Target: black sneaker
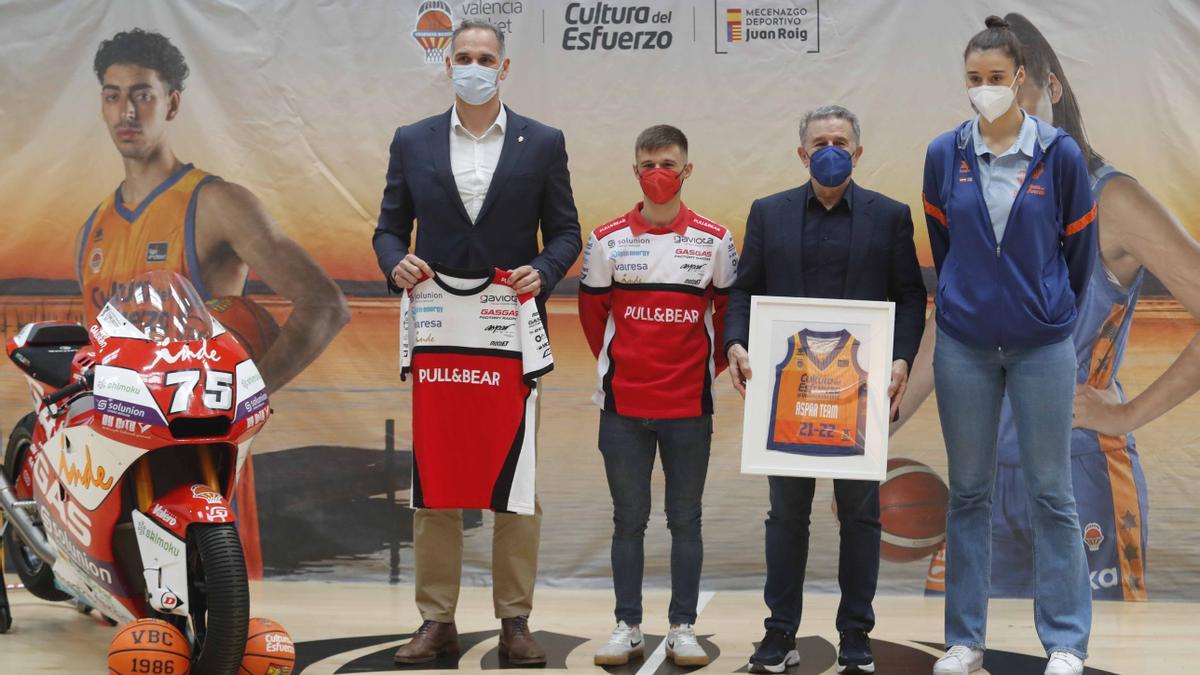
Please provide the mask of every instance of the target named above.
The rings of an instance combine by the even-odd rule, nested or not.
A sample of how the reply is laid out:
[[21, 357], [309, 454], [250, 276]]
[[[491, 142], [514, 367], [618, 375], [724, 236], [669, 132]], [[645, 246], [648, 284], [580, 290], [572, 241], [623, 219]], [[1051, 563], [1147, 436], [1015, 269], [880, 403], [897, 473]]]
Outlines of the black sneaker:
[[874, 673], [875, 667], [869, 638], [867, 632], [860, 630], [840, 631], [839, 651], [837, 673], [855, 674]]
[[798, 652], [795, 648], [795, 633], [788, 633], [775, 629], [767, 629], [766, 634], [751, 657], [749, 663], [749, 672], [760, 673], [782, 673], [786, 668], [797, 665], [800, 661]]

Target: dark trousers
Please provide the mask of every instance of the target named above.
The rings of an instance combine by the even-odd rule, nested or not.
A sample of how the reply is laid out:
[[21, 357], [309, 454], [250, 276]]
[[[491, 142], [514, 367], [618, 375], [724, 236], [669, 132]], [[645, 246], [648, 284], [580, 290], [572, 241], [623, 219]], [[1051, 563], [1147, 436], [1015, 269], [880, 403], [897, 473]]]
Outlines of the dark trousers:
[[[794, 634], [801, 620], [804, 582], [808, 555], [810, 518], [816, 479], [770, 476], [769, 480], [770, 492], [770, 509], [766, 523], [767, 579], [764, 590], [764, 599], [772, 614], [764, 623], [766, 627]], [[872, 603], [878, 581], [881, 530], [878, 481], [834, 480], [834, 491], [840, 525], [839, 580], [841, 599], [836, 620], [837, 631], [857, 630], [871, 631], [874, 625]]]
[[665, 510], [671, 538], [671, 597], [667, 617], [672, 624], [690, 624], [695, 622], [703, 557], [701, 530], [701, 505], [711, 445], [712, 419], [710, 415], [677, 419], [650, 419], [627, 417], [605, 410], [601, 412], [599, 440], [613, 503], [614, 529], [612, 539], [611, 560], [616, 601], [616, 620], [635, 625], [642, 623], [642, 586], [644, 559], [644, 535], [651, 509], [651, 479], [656, 453], [661, 455], [665, 481]]

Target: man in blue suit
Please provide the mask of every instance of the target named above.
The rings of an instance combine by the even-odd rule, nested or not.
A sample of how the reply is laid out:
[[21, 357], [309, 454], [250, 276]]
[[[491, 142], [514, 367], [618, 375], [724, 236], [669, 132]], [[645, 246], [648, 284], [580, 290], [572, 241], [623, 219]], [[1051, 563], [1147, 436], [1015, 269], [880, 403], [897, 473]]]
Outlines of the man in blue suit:
[[[394, 292], [413, 287], [435, 264], [458, 269], [502, 268], [511, 272], [510, 280], [518, 294], [534, 294], [545, 321], [545, 299], [581, 252], [580, 226], [571, 188], [563, 132], [515, 113], [501, 103], [497, 86], [508, 76], [511, 61], [505, 57], [504, 35], [495, 25], [480, 21], [465, 21], [454, 31], [445, 66], [457, 97], [451, 110], [397, 130], [391, 146], [387, 181], [373, 244], [380, 267]], [[460, 649], [454, 619], [461, 574], [462, 548], [462, 511], [421, 509], [413, 515], [416, 600], [424, 622], [413, 639], [395, 653], [397, 663], [423, 663]], [[532, 608], [542, 509], [537, 505], [533, 516], [496, 513], [493, 540], [493, 592], [496, 617], [501, 619], [500, 651], [514, 664], [545, 664], [545, 654], [531, 636], [527, 621]], [[416, 246], [412, 246], [414, 220], [417, 228]], [[539, 229], [544, 245], [539, 252]]]
[[[764, 295], [892, 301], [896, 303], [890, 395], [893, 416], [905, 391], [908, 371], [917, 350], [923, 329], [926, 294], [914, 246], [912, 220], [908, 206], [855, 184], [849, 176], [862, 153], [858, 118], [841, 106], [824, 106], [807, 113], [801, 121], [799, 155], [813, 178], [806, 185], [754, 201], [749, 213], [742, 254], [726, 317], [725, 346], [734, 387], [743, 395], [751, 373], [747, 350], [751, 295]], [[780, 672], [799, 661], [794, 638], [800, 619], [815, 479], [773, 476], [769, 478], [770, 508], [766, 524], [767, 578], [763, 595], [772, 615], [765, 622], [766, 634], [750, 661], [751, 672]], [[838, 673], [875, 672], [868, 634], [875, 624], [872, 603], [878, 576], [881, 529], [878, 482], [835, 479], [834, 490], [840, 524], [839, 583], [843, 594], [836, 621], [840, 637]]]

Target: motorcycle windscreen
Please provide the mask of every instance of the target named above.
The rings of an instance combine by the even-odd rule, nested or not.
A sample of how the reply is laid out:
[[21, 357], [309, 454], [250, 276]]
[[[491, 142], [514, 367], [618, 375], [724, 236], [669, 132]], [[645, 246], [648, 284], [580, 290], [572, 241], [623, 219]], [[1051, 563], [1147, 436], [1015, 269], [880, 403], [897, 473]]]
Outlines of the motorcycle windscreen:
[[140, 337], [158, 342], [167, 341], [193, 341], [213, 338], [224, 332], [223, 327], [213, 319], [200, 295], [186, 278], [176, 272], [165, 270], [154, 270], [135, 278], [115, 293], [98, 319], [110, 336]]

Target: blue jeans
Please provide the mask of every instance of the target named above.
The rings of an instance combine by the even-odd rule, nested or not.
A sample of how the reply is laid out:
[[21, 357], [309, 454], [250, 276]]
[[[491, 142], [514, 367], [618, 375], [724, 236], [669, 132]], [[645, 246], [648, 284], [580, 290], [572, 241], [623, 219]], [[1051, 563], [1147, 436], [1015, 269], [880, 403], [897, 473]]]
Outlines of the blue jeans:
[[[804, 584], [809, 548], [810, 518], [816, 482], [815, 478], [769, 476], [770, 508], [766, 522], [765, 543], [768, 576], [764, 587], [764, 599], [771, 613], [764, 623], [766, 628], [794, 634], [801, 620]], [[881, 537], [879, 483], [874, 481], [835, 479], [833, 483], [840, 528], [839, 565], [838, 578], [841, 596], [835, 624], [838, 631], [860, 630], [870, 633], [875, 622], [872, 604], [878, 581]]]
[[947, 647], [958, 645], [984, 649], [991, 568], [991, 517], [996, 468], [996, 445], [1002, 395], [1006, 392], [1011, 400], [1018, 433], [1021, 465], [1028, 491], [1034, 542], [1034, 609], [1036, 630], [1047, 652], [1066, 651], [1085, 659], [1091, 623], [1091, 593], [1084, 547], [1072, 487], [1070, 460], [1070, 440], [1076, 364], [1072, 340], [1035, 348], [1006, 350], [970, 347], [938, 330], [934, 359], [935, 382], [940, 419], [949, 458], [950, 500], [947, 522], [945, 641]]
[[603, 456], [613, 505], [614, 532], [612, 537], [611, 558], [616, 605], [615, 618], [633, 626], [642, 623], [642, 585], [644, 558], [644, 535], [651, 508], [651, 477], [657, 451], [661, 456], [665, 480], [665, 500], [667, 524], [671, 534], [671, 597], [667, 616], [672, 624], [692, 624], [696, 619], [703, 551], [701, 532], [702, 497], [709, 459], [712, 431], [712, 415], [675, 419], [648, 419], [627, 417], [603, 409], [599, 429], [599, 447]]

